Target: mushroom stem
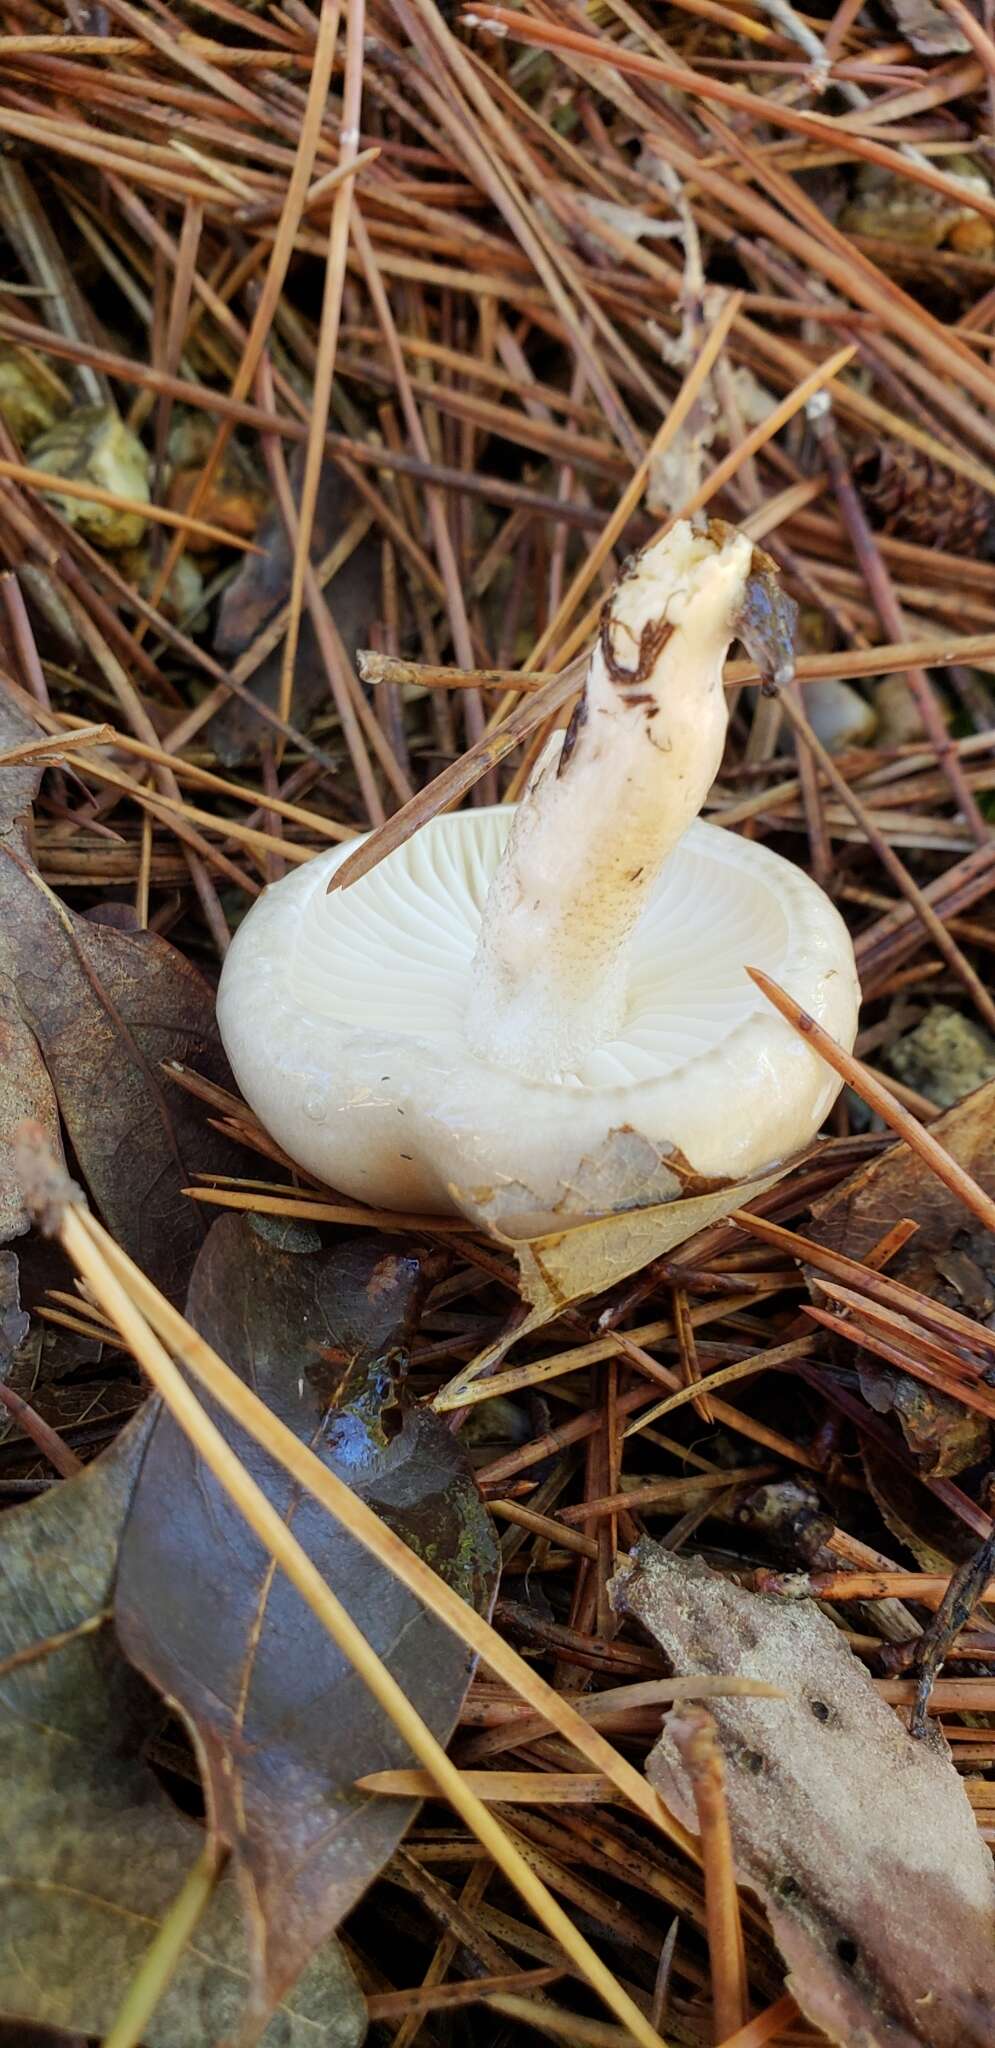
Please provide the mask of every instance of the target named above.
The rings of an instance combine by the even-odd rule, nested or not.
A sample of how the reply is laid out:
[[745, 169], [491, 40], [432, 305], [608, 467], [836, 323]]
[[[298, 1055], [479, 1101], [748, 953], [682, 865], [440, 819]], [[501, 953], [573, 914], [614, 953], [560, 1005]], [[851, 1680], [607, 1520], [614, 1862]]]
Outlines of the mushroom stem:
[[629, 939], [666, 859], [701, 808], [720, 763], [728, 723], [721, 669], [746, 598], [754, 555], [749, 539], [719, 525], [702, 534], [683, 521], [627, 565], [603, 613], [582, 697], [566, 734], [556, 733], [534, 770], [485, 903], [465, 1022], [466, 1039], [478, 1057], [538, 1081], [554, 1077], [619, 1031], [627, 1008]]

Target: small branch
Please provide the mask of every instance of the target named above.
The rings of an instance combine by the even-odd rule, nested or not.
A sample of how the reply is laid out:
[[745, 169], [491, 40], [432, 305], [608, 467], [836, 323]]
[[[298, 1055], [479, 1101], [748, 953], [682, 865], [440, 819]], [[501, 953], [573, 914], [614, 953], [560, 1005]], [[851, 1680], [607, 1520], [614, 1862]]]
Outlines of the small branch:
[[712, 1979], [714, 2039], [718, 2043], [743, 2026], [748, 2017], [749, 2003], [744, 1947], [731, 1834], [725, 1788], [725, 1769], [715, 1721], [705, 1709], [697, 1709], [670, 1716], [666, 1728], [681, 1756], [690, 1779], [696, 1805], [704, 1864], [706, 1924]]
[[916, 1644], [912, 1665], [912, 1675], [916, 1684], [916, 1696], [909, 1724], [912, 1736], [920, 1739], [924, 1736], [930, 1696], [934, 1680], [952, 1644], [986, 1593], [995, 1558], [995, 1530], [980, 1543], [973, 1556], [965, 1560], [950, 1580], [940, 1603]]

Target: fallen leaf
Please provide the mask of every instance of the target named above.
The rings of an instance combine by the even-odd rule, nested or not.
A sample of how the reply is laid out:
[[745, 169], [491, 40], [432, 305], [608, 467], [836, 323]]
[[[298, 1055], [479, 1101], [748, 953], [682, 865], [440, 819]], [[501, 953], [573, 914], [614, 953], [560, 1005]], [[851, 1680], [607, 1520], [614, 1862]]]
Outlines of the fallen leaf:
[[[474, 1379], [495, 1366], [514, 1342], [538, 1329], [571, 1303], [602, 1293], [740, 1207], [744, 1207], [775, 1184], [789, 1168], [781, 1167], [753, 1180], [720, 1186], [683, 1198], [620, 1210], [563, 1230], [529, 1238], [509, 1237], [491, 1221], [489, 1231], [513, 1252], [518, 1268], [520, 1291], [529, 1314], [474, 1360], [467, 1376]], [[462, 1375], [446, 1389], [445, 1407], [454, 1407]], [[471, 1202], [465, 1190], [459, 1192], [458, 1205], [466, 1210]]]
[[[215, 425], [208, 415], [184, 416], [172, 434], [170, 452], [172, 467], [166, 492], [166, 504], [175, 511], [186, 512], [196, 500], [198, 517], [229, 534], [252, 538], [266, 503], [266, 494], [245, 451], [236, 440], [228, 440], [207, 491], [203, 496], [203, 471]], [[190, 532], [185, 543], [194, 555], [211, 555], [216, 544], [206, 535]]]
[[[149, 456], [142, 442], [121, 418], [113, 404], [80, 405], [34, 438], [26, 455], [31, 468], [118, 494], [136, 506], [150, 502]], [[138, 545], [148, 524], [141, 512], [84, 498], [46, 493], [64, 521], [98, 546], [113, 551]]]
[[[50, 1356], [43, 1343], [45, 1325], [36, 1323], [26, 1342], [22, 1343], [3, 1376], [8, 1387], [30, 1403], [40, 1417], [66, 1439], [70, 1448], [82, 1452], [96, 1440], [107, 1442], [142, 1403], [143, 1393], [135, 1378], [124, 1374], [111, 1379], [98, 1365], [90, 1369], [93, 1377], [61, 1379], [52, 1374]], [[22, 1475], [36, 1471], [50, 1479], [51, 1469], [47, 1459], [38, 1453], [14, 1416], [0, 1410], [0, 1445], [8, 1447], [8, 1456], [13, 1458], [15, 1445], [21, 1453], [16, 1468]], [[6, 1462], [4, 1471], [11, 1472], [15, 1467]], [[0, 1261], [12, 1254], [0, 1254]]]
[[[55, 1096], [38, 1046], [21, 1016], [0, 965], [0, 1244], [27, 1231], [28, 1221], [12, 1164], [11, 1139], [14, 1128], [26, 1116], [41, 1124], [55, 1153], [61, 1153]], [[0, 849], [7, 840], [27, 859], [26, 827], [43, 769], [28, 762], [0, 769]], [[0, 687], [0, 753], [36, 739], [41, 729], [19, 707], [12, 695]]]
[[[27, 2048], [31, 2023], [104, 2036], [160, 1924], [203, 1846], [203, 1831], [175, 1809], [140, 1755], [149, 1724], [150, 1695], [118, 1652], [110, 1629], [104, 1626], [6, 1673], [0, 1695], [0, 1764], [4, 1787], [0, 1831], [4, 1909], [0, 1922], [0, 2016], [24, 2026], [15, 2038]], [[0, 1525], [0, 1656], [7, 1657], [93, 1620], [110, 1604], [121, 1526], [156, 1416], [152, 1402], [107, 1452], [80, 1476], [5, 1514]], [[143, 2032], [144, 2048], [190, 2048], [193, 2042], [217, 2042], [237, 2029], [248, 1983], [241, 1911], [234, 1879], [224, 1878], [216, 1889], [169, 1987]], [[269, 2048], [359, 2048], [365, 2029], [364, 2005], [341, 1950], [333, 1940], [326, 1945], [265, 2036]]]
[[[164, 1085], [160, 1062], [178, 1058], [224, 1086], [231, 1078], [216, 1029], [212, 990], [185, 958], [152, 932], [126, 934], [76, 915], [43, 883], [18, 830], [0, 838], [0, 1051], [0, 1132], [6, 1169], [0, 1189], [0, 1211], [10, 1234], [23, 1227], [19, 1198], [8, 1181], [10, 1131], [24, 1115], [36, 1118], [58, 1145], [55, 1101], [82, 1176], [108, 1228], [170, 1299], [180, 1302], [204, 1231], [203, 1219], [182, 1190], [201, 1172], [238, 1170], [239, 1153], [210, 1124], [194, 1099]], [[0, 749], [33, 727], [0, 686]], [[0, 789], [11, 806], [7, 777], [19, 778], [15, 800], [24, 805], [23, 769], [0, 770]]]
[[[908, 1287], [970, 1315], [986, 1316], [995, 1300], [995, 1253], [990, 1235], [905, 1143], [899, 1143], [862, 1168], [813, 1206], [808, 1234], [814, 1242], [858, 1261], [901, 1219], [912, 1218], [918, 1230], [888, 1263], [888, 1273]], [[894, 1412], [919, 1468], [928, 1476], [954, 1475], [987, 1457], [991, 1431], [984, 1419], [905, 1374], [860, 1355], [861, 1386], [867, 1400], [879, 1413]], [[931, 1126], [933, 1136], [989, 1193], [995, 1196], [995, 1079], [959, 1101]], [[805, 1270], [810, 1292], [821, 1299], [818, 1269]]]
[[[355, 1673], [252, 1534], [166, 1414], [154, 1433], [125, 1533], [117, 1595], [118, 1624], [128, 1655], [181, 1709], [194, 1731], [208, 1783], [213, 1827], [234, 1850], [254, 1947], [251, 2014], [261, 2022], [318, 1945], [368, 1886], [405, 1833], [417, 1804], [358, 1794], [354, 1781], [369, 1770], [410, 1764], [410, 1754]], [[426, 1408], [398, 1405], [392, 1368], [412, 1333], [424, 1283], [418, 1262], [384, 1239], [357, 1236], [325, 1250], [313, 1228], [230, 1214], [216, 1221], [194, 1271], [187, 1311], [191, 1321], [285, 1422], [467, 1600], [488, 1611], [496, 1580], [496, 1540], [457, 1439]], [[471, 1675], [473, 1661], [463, 1646], [219, 1410], [218, 1424], [439, 1739], [448, 1740]]]
[[[25, 1117], [41, 1125], [56, 1156], [61, 1156], [61, 1142], [56, 1095], [40, 1049], [31, 1029], [22, 1016], [10, 986], [4, 983], [6, 945], [0, 932], [0, 1244], [26, 1232], [29, 1223], [13, 1167], [12, 1134]], [[0, 840], [0, 863], [4, 858], [4, 846]]]
[[977, 1542], [972, 1530], [898, 1457], [891, 1456], [869, 1436], [862, 1441], [862, 1461], [868, 1489], [890, 1533], [908, 1549], [923, 1571], [948, 1573], [972, 1555]]
[[[965, 1792], [937, 1727], [918, 1742], [877, 1694], [871, 1679], [836, 1627], [813, 1603], [753, 1594], [705, 1566], [644, 1540], [611, 1582], [615, 1610], [639, 1621], [679, 1672], [719, 1672], [766, 1680], [786, 1693], [784, 1700], [724, 1699], [710, 1703], [724, 1751], [728, 1806], [738, 1878], [761, 1896], [789, 1971], [788, 1987], [808, 2019], [849, 2048], [989, 2048], [995, 2035], [995, 1875]], [[647, 1775], [670, 1808], [690, 1827], [696, 1826], [695, 1800], [667, 1726], [647, 1765]]]
[[966, 52], [970, 47], [964, 34], [942, 7], [934, 4], [934, 0], [888, 0], [889, 8], [901, 32], [919, 53], [935, 55]]
[[990, 1430], [985, 1418], [952, 1397], [939, 1393], [912, 1376], [884, 1365], [863, 1350], [857, 1353], [858, 1378], [863, 1397], [879, 1415], [894, 1414], [919, 1472], [928, 1477], [952, 1477], [986, 1458], [990, 1444]]
[[[991, 1240], [937, 1174], [925, 1174], [921, 1160], [905, 1145], [892, 1145], [814, 1205], [809, 1236], [831, 1251], [843, 1251], [850, 1260], [860, 1260], [900, 1217], [911, 1217], [918, 1229], [889, 1263], [889, 1274], [925, 1294], [936, 1294], [957, 1310], [965, 1306], [956, 1289], [946, 1278], [941, 1263], [952, 1249], [971, 1252], [995, 1283], [995, 1254]], [[995, 1197], [995, 1078], [928, 1125], [937, 1142]]]
[[[12, 832], [19, 834], [39, 788], [43, 769], [29, 760], [0, 768], [0, 838]], [[42, 737], [41, 728], [19, 706], [11, 692], [4, 688], [0, 694], [0, 753], [11, 751]]]

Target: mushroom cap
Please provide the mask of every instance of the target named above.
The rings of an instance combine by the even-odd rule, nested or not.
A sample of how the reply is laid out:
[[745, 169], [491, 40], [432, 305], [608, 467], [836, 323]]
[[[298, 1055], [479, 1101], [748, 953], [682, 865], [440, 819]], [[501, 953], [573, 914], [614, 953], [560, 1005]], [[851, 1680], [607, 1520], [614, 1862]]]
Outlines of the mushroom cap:
[[854, 1039], [860, 991], [849, 935], [833, 904], [799, 868], [761, 846], [699, 821], [691, 825], [662, 869], [631, 941], [627, 1010], [619, 1033], [552, 1081], [531, 1081], [473, 1056], [462, 1026], [484, 901], [511, 826], [511, 806], [439, 816], [347, 890], [326, 894], [329, 880], [356, 842], [333, 848], [268, 888], [241, 925], [225, 961], [218, 997], [218, 1022], [236, 1080], [263, 1124], [297, 1163], [348, 1195], [378, 1207], [485, 1217], [517, 1236], [617, 1207], [672, 1198], [700, 1180], [729, 1182], [793, 1155], [814, 1135], [839, 1090], [839, 1079], [773, 1010], [745, 973], [747, 964], [763, 968], [847, 1049]]
[[462, 1028], [483, 902], [513, 819], [509, 805], [437, 818], [349, 889], [328, 895], [329, 880], [356, 842], [333, 848], [265, 890], [231, 943], [217, 998], [217, 1017], [235, 1079], [270, 1134], [298, 1164], [344, 1193], [377, 1206], [488, 1217], [517, 1236], [618, 1206], [681, 1195], [700, 1180], [728, 1183], [794, 1154], [812, 1138], [840, 1089], [837, 1079], [744, 975], [746, 966], [766, 968], [840, 1043], [852, 1048], [860, 998], [850, 934], [822, 890], [788, 860], [712, 825], [693, 824], [663, 868], [631, 943], [631, 980], [623, 1030], [554, 1081], [525, 1081], [508, 1068], [487, 1066], [470, 1052]]

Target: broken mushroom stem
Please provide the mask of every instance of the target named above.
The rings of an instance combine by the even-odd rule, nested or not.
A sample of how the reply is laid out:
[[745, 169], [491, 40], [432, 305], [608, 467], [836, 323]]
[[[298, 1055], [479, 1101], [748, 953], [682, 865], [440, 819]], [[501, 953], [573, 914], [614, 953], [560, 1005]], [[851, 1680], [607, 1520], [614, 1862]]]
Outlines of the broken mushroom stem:
[[627, 564], [605, 607], [584, 689], [566, 733], [556, 732], [537, 764], [486, 898], [464, 1027], [475, 1055], [534, 1081], [554, 1078], [619, 1030], [629, 998], [629, 941], [668, 856], [701, 809], [721, 762], [728, 717], [721, 673], [730, 642], [739, 632], [775, 683], [790, 677], [791, 605], [776, 591], [768, 558], [757, 554], [748, 538], [716, 521], [701, 533], [682, 521]]

